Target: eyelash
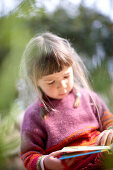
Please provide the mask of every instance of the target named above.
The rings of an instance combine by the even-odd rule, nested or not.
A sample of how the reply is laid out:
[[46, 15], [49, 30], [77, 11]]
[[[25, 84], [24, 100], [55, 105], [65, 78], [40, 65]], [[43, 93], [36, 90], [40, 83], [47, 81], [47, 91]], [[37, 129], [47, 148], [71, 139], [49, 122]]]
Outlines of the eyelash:
[[55, 81], [52, 82], [47, 84], [50, 85], [54, 84]]
[[[68, 76], [64, 76], [64, 79], [68, 79], [69, 78], [69, 74]], [[47, 84], [50, 85], [51, 85], [55, 83], [55, 81], [52, 82]]]
[[65, 79], [69, 78], [69, 74], [68, 76], [64, 76], [64, 80]]

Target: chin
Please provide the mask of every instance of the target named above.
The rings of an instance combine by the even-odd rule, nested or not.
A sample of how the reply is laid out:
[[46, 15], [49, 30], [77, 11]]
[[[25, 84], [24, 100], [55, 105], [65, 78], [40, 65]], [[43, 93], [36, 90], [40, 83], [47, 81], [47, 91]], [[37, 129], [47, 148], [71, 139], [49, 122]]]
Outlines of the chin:
[[68, 94], [64, 94], [66, 95], [58, 96], [57, 99], [62, 99]]
[[58, 96], [54, 97], [56, 96], [50, 98], [52, 98], [58, 100], [63, 99], [65, 97]]

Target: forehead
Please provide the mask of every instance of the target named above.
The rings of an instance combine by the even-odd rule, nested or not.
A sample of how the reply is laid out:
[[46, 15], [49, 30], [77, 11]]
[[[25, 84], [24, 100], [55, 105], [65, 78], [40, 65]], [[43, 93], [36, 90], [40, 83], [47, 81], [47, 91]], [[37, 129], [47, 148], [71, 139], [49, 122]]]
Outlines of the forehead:
[[72, 67], [65, 67], [62, 71], [55, 73], [45, 76], [42, 77], [43, 80], [46, 81], [59, 78], [60, 77], [64, 75], [72, 73]]

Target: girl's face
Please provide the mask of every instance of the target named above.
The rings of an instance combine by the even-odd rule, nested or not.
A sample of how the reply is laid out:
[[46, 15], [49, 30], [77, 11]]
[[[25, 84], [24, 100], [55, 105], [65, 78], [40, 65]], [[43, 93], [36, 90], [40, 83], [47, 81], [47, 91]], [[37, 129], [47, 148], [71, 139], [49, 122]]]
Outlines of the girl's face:
[[62, 71], [55, 73], [45, 76], [44, 76], [40, 79], [38, 81], [38, 85], [46, 95], [52, 98], [57, 99], [62, 99], [64, 97], [72, 90], [73, 86], [73, 71], [72, 67], [65, 67]]

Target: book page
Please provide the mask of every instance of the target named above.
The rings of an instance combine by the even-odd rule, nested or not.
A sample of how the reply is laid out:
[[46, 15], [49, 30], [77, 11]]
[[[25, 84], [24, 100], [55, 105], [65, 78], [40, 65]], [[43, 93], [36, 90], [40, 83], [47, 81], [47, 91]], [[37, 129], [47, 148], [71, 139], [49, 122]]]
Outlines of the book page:
[[77, 152], [80, 151], [78, 152], [83, 151], [90, 151], [103, 150], [110, 150], [110, 146], [72, 146], [68, 147], [65, 147], [61, 150], [64, 152]]

